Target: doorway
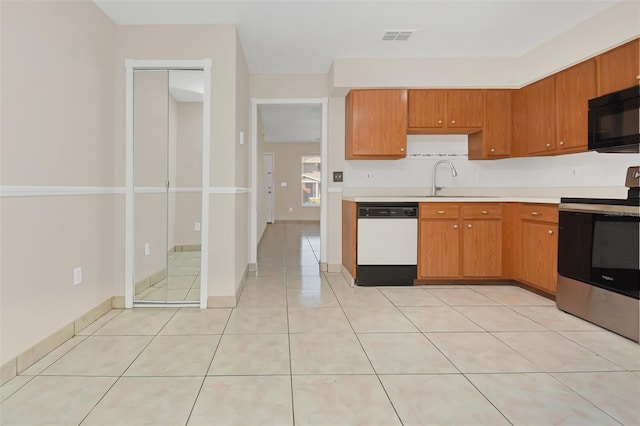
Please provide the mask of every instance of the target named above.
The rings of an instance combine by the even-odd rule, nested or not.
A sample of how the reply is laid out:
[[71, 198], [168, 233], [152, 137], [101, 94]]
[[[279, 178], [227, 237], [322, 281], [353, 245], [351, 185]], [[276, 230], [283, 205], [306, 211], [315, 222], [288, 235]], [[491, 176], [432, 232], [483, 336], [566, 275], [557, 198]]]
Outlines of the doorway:
[[128, 61], [127, 66], [127, 177], [126, 182], [125, 307], [144, 306], [195, 306], [206, 307], [208, 242], [209, 170], [210, 61]]
[[[251, 215], [251, 241], [250, 264], [257, 265], [257, 258], [258, 244], [265, 230], [261, 205], [263, 204], [260, 195], [262, 189], [266, 187], [262, 179], [264, 175], [264, 158], [261, 152], [259, 144], [265, 133], [264, 124], [262, 120], [265, 107], [290, 107], [291, 111], [302, 110], [311, 108], [318, 111], [318, 122], [319, 134], [314, 137], [314, 142], [319, 143], [319, 154], [320, 159], [327, 159], [327, 98], [311, 99], [260, 99], [252, 98], [252, 204]], [[290, 212], [296, 208], [305, 209], [320, 209], [320, 219], [319, 240], [314, 245], [319, 247], [319, 261], [321, 269], [326, 270], [327, 263], [326, 242], [326, 225], [327, 221], [326, 194], [326, 185], [318, 185], [319, 191], [313, 198], [315, 205], [309, 205], [309, 197], [304, 197], [304, 189], [310, 186], [308, 182], [303, 183], [305, 179], [309, 180], [309, 173], [299, 173], [304, 165], [302, 155], [297, 161], [297, 179], [282, 181], [277, 175], [278, 171], [274, 170], [274, 181], [272, 185], [272, 193], [287, 187], [295, 188], [297, 196], [296, 201], [284, 207]], [[295, 120], [295, 113], [286, 124], [295, 130], [303, 133], [308, 120]], [[319, 182], [326, 182], [327, 176], [327, 168], [326, 161], [319, 161]], [[278, 207], [283, 207], [274, 203], [274, 221], [278, 221]], [[282, 199], [274, 193], [274, 201]], [[283, 142], [296, 142], [296, 140], [280, 141]], [[303, 205], [306, 198], [307, 205]], [[318, 157], [318, 152], [313, 153]]]

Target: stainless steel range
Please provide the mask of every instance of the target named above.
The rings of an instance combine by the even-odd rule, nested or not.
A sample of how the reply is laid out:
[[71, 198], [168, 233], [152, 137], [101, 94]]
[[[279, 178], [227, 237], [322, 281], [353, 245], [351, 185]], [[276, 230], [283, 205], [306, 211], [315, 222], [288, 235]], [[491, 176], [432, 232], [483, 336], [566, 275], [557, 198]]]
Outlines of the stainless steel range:
[[630, 167], [627, 177], [628, 199], [598, 199], [562, 198], [559, 211], [558, 279], [556, 301], [558, 308], [601, 326], [636, 341], [640, 340], [640, 167]]

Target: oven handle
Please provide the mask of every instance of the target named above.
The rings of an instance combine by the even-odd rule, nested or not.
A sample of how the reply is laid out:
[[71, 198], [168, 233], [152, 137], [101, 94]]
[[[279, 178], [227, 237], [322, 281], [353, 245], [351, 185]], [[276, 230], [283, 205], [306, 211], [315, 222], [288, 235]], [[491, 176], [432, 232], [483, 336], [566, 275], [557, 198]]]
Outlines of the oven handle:
[[561, 203], [559, 206], [559, 211], [591, 213], [598, 213], [611, 216], [619, 216], [640, 217], [640, 208], [636, 206], [614, 205], [591, 204], [571, 203]]

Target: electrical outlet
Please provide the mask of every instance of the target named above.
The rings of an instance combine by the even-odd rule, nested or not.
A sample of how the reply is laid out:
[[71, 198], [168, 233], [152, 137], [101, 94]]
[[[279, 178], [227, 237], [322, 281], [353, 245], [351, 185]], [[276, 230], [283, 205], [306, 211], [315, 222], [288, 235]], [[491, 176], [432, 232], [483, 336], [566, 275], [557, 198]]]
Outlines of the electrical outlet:
[[289, 207], [289, 212], [293, 212], [293, 207]]
[[77, 267], [73, 269], [73, 284], [74, 286], [79, 285], [82, 281], [82, 269], [81, 267]]
[[282, 187], [287, 187], [287, 182], [281, 182], [280, 185]]
[[333, 182], [343, 182], [343, 172], [341, 171], [334, 171], [333, 174]]
[[370, 180], [374, 180], [375, 178], [375, 174], [372, 172], [368, 172], [367, 175], [367, 179]]
[[150, 253], [150, 245], [149, 243], [145, 243], [144, 248], [144, 252], [145, 256], [148, 256]]
[[194, 231], [200, 231], [201, 229], [201, 224], [198, 222], [196, 222], [194, 226]]

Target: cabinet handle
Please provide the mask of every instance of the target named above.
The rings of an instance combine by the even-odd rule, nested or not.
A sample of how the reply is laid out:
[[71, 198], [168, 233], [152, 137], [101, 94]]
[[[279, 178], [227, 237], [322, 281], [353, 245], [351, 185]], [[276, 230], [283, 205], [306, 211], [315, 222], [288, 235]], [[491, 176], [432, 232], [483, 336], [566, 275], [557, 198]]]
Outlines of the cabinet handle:
[[490, 151], [491, 153], [495, 153], [495, 148], [491, 148]]
[[453, 226], [454, 229], [458, 229], [458, 225], [456, 224], [454, 225]]
[[451, 120], [451, 124], [455, 124], [457, 122], [455, 120]]
[[550, 143], [546, 143], [546, 147], [549, 148], [551, 147], [551, 144]]
[[555, 232], [552, 230], [548, 230], [548, 234], [551, 235]]
[[486, 210], [481, 210], [480, 213], [484, 215], [488, 214], [489, 212]]
[[560, 146], [564, 146], [565, 145], [565, 141], [560, 141]]
[[443, 210], [440, 210], [436, 211], [436, 214], [445, 214], [445, 211]]
[[472, 228], [472, 225], [471, 224], [467, 224], [467, 228]]
[[444, 122], [442, 120], [437, 120], [439, 121], [436, 123], [441, 124]]
[[541, 214], [540, 212], [536, 211], [532, 211], [531, 214], [533, 216], [540, 216]]
[[400, 151], [403, 152], [406, 150], [404, 148], [400, 148]]

